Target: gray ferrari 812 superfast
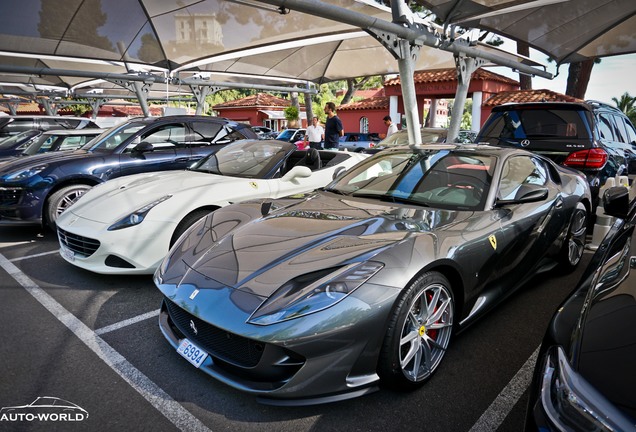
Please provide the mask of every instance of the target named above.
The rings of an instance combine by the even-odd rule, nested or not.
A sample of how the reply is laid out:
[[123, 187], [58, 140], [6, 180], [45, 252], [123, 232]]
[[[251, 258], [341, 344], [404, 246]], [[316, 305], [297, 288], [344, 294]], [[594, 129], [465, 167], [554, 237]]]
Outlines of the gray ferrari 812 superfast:
[[377, 389], [379, 384], [409, 390], [426, 382], [439, 366], [453, 336], [539, 272], [558, 266], [571, 271], [582, 258], [591, 199], [588, 184], [582, 174], [520, 149], [497, 148], [484, 145], [439, 145], [387, 149], [341, 173], [325, 189], [275, 200], [261, 200], [227, 206], [199, 220], [179, 238], [155, 274], [154, 281], [164, 296], [159, 321], [162, 332], [178, 353], [206, 373], [231, 386], [256, 395], [261, 402], [273, 404], [316, 404], [358, 396]]

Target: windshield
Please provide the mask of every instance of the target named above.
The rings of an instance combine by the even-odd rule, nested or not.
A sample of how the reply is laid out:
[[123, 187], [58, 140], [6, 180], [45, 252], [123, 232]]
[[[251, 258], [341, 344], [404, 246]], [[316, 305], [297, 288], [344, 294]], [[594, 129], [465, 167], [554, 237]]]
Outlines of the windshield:
[[286, 142], [243, 140], [231, 144], [208, 156], [192, 166], [189, 170], [227, 176], [247, 178], [256, 178], [260, 179], [271, 178], [286, 158], [296, 147]]
[[[421, 135], [422, 143], [440, 143], [445, 142], [447, 134], [447, 129], [425, 128], [421, 128]], [[375, 146], [381, 148], [405, 145], [409, 145], [408, 132], [404, 129], [391, 135], [380, 142]]]
[[444, 149], [415, 149], [402, 151], [382, 152], [360, 163], [341, 178], [331, 183], [326, 190], [349, 196], [370, 198], [384, 201], [399, 202], [437, 208], [460, 210], [483, 210], [490, 186], [495, 160], [492, 156], [477, 154], [473, 152], [452, 151]]
[[84, 134], [76, 135], [68, 135], [44, 134], [35, 139], [26, 147], [22, 153], [24, 155], [33, 155], [46, 152], [59, 150], [61, 151], [78, 149], [93, 139], [95, 135], [88, 132], [85, 136]]
[[83, 148], [83, 150], [108, 152], [112, 151], [125, 141], [132, 135], [148, 125], [146, 123], [138, 122], [131, 122], [116, 126], [104, 132], [96, 138], [88, 143]]
[[9, 149], [13, 148], [20, 149], [25, 147], [32, 138], [36, 136], [41, 134], [42, 131], [30, 130], [8, 137], [4, 139], [0, 140], [0, 149]]
[[289, 141], [293, 136], [296, 130], [292, 129], [288, 129], [283, 131], [277, 136], [277, 138], [275, 139], [280, 140]]
[[580, 139], [590, 139], [590, 133], [584, 120], [585, 111], [578, 109], [566, 109], [542, 107], [541, 109], [512, 109], [501, 112], [493, 112], [491, 119], [480, 134], [480, 138], [494, 138], [515, 141], [526, 139], [561, 139], [565, 140]]

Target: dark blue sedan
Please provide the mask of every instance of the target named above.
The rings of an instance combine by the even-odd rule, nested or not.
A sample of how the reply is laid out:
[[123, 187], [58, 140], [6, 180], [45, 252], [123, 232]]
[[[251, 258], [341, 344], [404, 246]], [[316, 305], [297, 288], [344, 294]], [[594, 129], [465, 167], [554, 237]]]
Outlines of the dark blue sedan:
[[217, 150], [224, 145], [239, 139], [258, 138], [249, 126], [216, 117], [198, 116], [166, 116], [168, 117], [131, 119], [106, 131], [85, 146], [75, 151], [46, 153], [23, 158], [0, 165], [0, 224], [43, 224], [53, 226], [58, 216], [88, 189], [109, 179], [126, 175], [154, 171], [184, 169], [200, 158]]

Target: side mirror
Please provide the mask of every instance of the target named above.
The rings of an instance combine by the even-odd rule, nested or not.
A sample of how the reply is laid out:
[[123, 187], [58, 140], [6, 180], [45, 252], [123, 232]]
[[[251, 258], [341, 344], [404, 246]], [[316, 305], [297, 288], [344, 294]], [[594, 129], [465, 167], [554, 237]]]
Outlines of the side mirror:
[[346, 168], [344, 166], [340, 166], [335, 169], [333, 174], [332, 176], [332, 180], [334, 180], [342, 175], [346, 172]]
[[281, 176], [281, 181], [285, 182], [289, 182], [297, 178], [305, 178], [311, 176], [312, 172], [310, 168], [305, 166], [297, 166], [288, 171], [282, 178]]
[[138, 153], [152, 152], [154, 150], [154, 146], [150, 143], [145, 141], [142, 141], [134, 147], [133, 147], [132, 151]]
[[603, 196], [603, 206], [604, 212], [608, 215], [623, 219], [627, 217], [629, 212], [629, 191], [626, 187], [620, 186], [615, 186], [606, 190]]
[[541, 186], [529, 184], [525, 184], [520, 187], [514, 199], [504, 200], [496, 200], [496, 206], [512, 205], [517, 204], [529, 203], [541, 201], [545, 200], [548, 196], [549, 192], [548, 188]]

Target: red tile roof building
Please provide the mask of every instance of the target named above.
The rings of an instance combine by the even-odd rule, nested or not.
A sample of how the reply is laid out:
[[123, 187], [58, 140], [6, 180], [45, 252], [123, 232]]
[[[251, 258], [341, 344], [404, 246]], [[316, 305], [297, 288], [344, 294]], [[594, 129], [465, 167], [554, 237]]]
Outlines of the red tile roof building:
[[[217, 112], [219, 116], [233, 120], [247, 123], [253, 126], [266, 126], [276, 130], [280, 130], [288, 125], [284, 115], [284, 109], [291, 105], [291, 100], [284, 99], [265, 93], [258, 93], [258, 94], [235, 100], [215, 105], [213, 109]], [[300, 114], [303, 127], [307, 125], [306, 118], [305, 108], [303, 104], [300, 107]]]

